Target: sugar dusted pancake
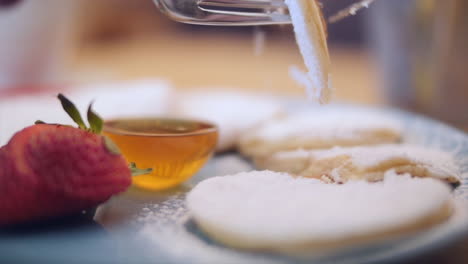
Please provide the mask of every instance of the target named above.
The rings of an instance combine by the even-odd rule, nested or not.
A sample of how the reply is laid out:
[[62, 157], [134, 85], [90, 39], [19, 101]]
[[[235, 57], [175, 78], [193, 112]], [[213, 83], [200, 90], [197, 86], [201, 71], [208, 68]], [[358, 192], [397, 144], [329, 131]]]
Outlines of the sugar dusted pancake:
[[245, 132], [240, 141], [240, 149], [243, 154], [251, 157], [268, 156], [275, 152], [299, 149], [324, 149], [336, 146], [347, 146], [368, 145], [399, 142], [401, 138], [401, 127], [399, 122], [391, 118], [379, 113], [375, 113], [364, 109], [355, 109], [344, 107], [321, 107], [317, 109], [293, 113], [286, 117], [272, 120], [263, 124], [255, 129]]
[[222, 151], [229, 150], [235, 147], [239, 140], [240, 136], [244, 131], [276, 116], [281, 115], [284, 111], [282, 106], [277, 99], [264, 95], [234, 91], [201, 91], [189, 93], [179, 93], [172, 109], [174, 115], [185, 117], [203, 119], [217, 124], [219, 128], [219, 137], [217, 151]]
[[454, 161], [454, 158], [450, 154], [436, 150], [410, 145], [402, 144], [400, 145], [393, 144], [389, 145], [364, 146], [360, 147], [336, 147], [331, 149], [310, 151], [301, 150], [280, 152], [275, 153], [268, 157], [255, 159], [256, 166], [259, 168], [285, 172], [306, 177], [315, 178], [338, 183], [342, 183], [352, 180], [356, 180], [379, 181], [383, 179], [385, 173], [390, 170], [394, 170], [398, 174], [409, 174], [416, 177], [429, 177], [444, 180], [450, 183], [457, 184], [460, 182], [460, 172]]
[[278, 173], [267, 171], [254, 171], [228, 176], [211, 178], [200, 183], [188, 194], [186, 202], [191, 215], [199, 227], [214, 240], [231, 247], [253, 250], [270, 251], [299, 255], [306, 254], [316, 251], [332, 250], [336, 248], [378, 241], [405, 234], [409, 234], [429, 228], [448, 219], [452, 213], [452, 201], [449, 187], [441, 181], [427, 178], [413, 178], [388, 174], [383, 182], [371, 183], [364, 181], [353, 181], [343, 185], [323, 183], [319, 180], [299, 177], [295, 178], [285, 173]]

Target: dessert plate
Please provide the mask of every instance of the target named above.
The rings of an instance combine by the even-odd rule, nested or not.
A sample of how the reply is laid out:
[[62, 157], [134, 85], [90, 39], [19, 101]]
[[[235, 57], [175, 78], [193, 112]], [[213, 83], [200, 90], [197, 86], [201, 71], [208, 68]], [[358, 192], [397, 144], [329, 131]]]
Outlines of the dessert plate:
[[[448, 245], [468, 236], [468, 135], [460, 131], [435, 121], [416, 115], [393, 109], [364, 108], [370, 111], [375, 111], [396, 119], [404, 126], [404, 142], [443, 150], [454, 154], [462, 173], [461, 185], [456, 188], [453, 194], [457, 202], [456, 212], [450, 220], [429, 230], [416, 234], [375, 244], [335, 251], [329, 251], [304, 259], [299, 259], [271, 254], [254, 253], [227, 248], [212, 241], [201, 232], [191, 220], [184, 205], [184, 194], [202, 180], [214, 176], [252, 170], [252, 165], [236, 153], [227, 153], [215, 156], [198, 174], [189, 181], [176, 189], [159, 193], [150, 192], [135, 188], [131, 188], [124, 194], [117, 196], [98, 208], [94, 220], [83, 216], [58, 221], [37, 226], [22, 227], [15, 230], [0, 230], [0, 262], [5, 263], [30, 262], [49, 263], [221, 263], [370, 263], [401, 260], [423, 254]], [[299, 111], [306, 108], [315, 107], [304, 101], [285, 101], [289, 111]], [[346, 105], [336, 105], [331, 107], [351, 111], [362, 107]]]

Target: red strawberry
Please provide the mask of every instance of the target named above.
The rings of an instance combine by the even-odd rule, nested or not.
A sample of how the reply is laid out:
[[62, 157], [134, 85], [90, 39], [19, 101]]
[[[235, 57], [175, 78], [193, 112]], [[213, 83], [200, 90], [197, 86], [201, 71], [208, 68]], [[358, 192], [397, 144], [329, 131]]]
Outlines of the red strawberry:
[[37, 124], [26, 128], [14, 135], [5, 147], [0, 149], [0, 225], [11, 224], [33, 220], [45, 219], [79, 212], [97, 205], [105, 201], [115, 194], [126, 190], [131, 183], [131, 177], [132, 173], [125, 160], [110, 140], [98, 134], [102, 127], [102, 120], [89, 109], [88, 116], [92, 129], [86, 128], [76, 109], [67, 99], [59, 95], [65, 109], [79, 125], [82, 129], [67, 126], [51, 124]]

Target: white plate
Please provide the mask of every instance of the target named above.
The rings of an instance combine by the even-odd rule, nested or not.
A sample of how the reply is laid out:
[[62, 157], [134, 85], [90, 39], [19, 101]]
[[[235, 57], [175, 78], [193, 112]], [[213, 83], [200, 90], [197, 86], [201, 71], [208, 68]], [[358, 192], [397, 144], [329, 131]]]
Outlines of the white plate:
[[[189, 263], [300, 263], [304, 262], [337, 263], [366, 263], [400, 259], [412, 256], [435, 249], [461, 238], [468, 233], [468, 136], [462, 132], [435, 121], [401, 111], [386, 109], [369, 109], [369, 111], [378, 111], [384, 115], [388, 115], [400, 121], [404, 127], [404, 142], [440, 149], [454, 154], [457, 163], [461, 168], [463, 175], [462, 184], [453, 192], [457, 202], [456, 214], [448, 221], [430, 230], [414, 235], [380, 243], [338, 251], [333, 251], [304, 260], [295, 259], [276, 255], [253, 253], [227, 248], [212, 241], [198, 230], [196, 226], [190, 219], [184, 205], [184, 194], [194, 185], [204, 179], [215, 176], [235, 173], [252, 169], [250, 163], [234, 153], [230, 154], [220, 155], [211, 160], [204, 169], [178, 192], [168, 194], [163, 197], [159, 197], [156, 201], [143, 204], [141, 209], [137, 214], [135, 223], [137, 235], [146, 239], [145, 245], [151, 247], [156, 253], [149, 252], [152, 257], [161, 261]], [[304, 107], [312, 107], [300, 102], [293, 102], [288, 105], [292, 112]], [[359, 107], [353, 106], [333, 106], [347, 111], [351, 111]], [[109, 205], [108, 210], [112, 210], [113, 206]], [[104, 207], [101, 213], [106, 214]], [[134, 195], [139, 192], [134, 189]], [[118, 204], [122, 206], [120, 198]]]
[[[43, 228], [38, 231], [4, 234], [0, 233], [0, 260], [15, 262], [78, 263], [307, 263], [366, 263], [399, 260], [428, 252], [465, 237], [468, 233], [468, 218], [465, 214], [468, 210], [468, 136], [464, 133], [437, 122], [401, 111], [386, 109], [368, 109], [392, 116], [401, 121], [404, 127], [404, 141], [410, 143], [448, 151], [454, 154], [463, 174], [462, 184], [453, 192], [458, 202], [457, 212], [450, 220], [428, 231], [386, 242], [364, 246], [343, 251], [334, 251], [305, 260], [294, 259], [276, 255], [252, 253], [228, 248], [213, 242], [199, 231], [187, 215], [187, 211], [184, 206], [184, 194], [199, 181], [214, 176], [234, 173], [252, 169], [251, 164], [235, 153], [230, 153], [216, 156], [191, 180], [177, 189], [161, 193], [148, 192], [133, 187], [123, 195], [115, 197], [98, 209], [96, 221], [107, 229], [107, 233], [94, 223], [90, 223], [68, 226], [57, 230], [56, 226]], [[310, 106], [302, 102], [288, 102], [288, 107], [293, 111]], [[351, 112], [356, 106], [335, 106]]]

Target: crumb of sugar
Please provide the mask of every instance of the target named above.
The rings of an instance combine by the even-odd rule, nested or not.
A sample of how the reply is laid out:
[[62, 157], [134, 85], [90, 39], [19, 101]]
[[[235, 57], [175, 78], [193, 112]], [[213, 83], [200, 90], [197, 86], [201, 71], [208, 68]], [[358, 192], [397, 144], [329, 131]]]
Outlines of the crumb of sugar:
[[363, 8], [367, 8], [375, 1], [373, 0], [362, 0], [359, 2], [355, 3], [348, 7], [331, 16], [330, 15], [329, 22], [331, 23], [335, 23], [349, 16], [350, 15], [354, 15]]
[[266, 37], [266, 32], [259, 26], [255, 26], [253, 29], [253, 38], [254, 50], [254, 54], [255, 56], [259, 56], [263, 54], [265, 49]]
[[207, 225], [211, 225], [228, 234], [234, 234], [238, 238], [245, 239], [246, 243], [270, 245], [281, 247], [282, 243], [292, 243], [305, 242], [313, 240], [324, 241], [338, 239], [388, 230], [411, 223], [430, 215], [450, 201], [450, 188], [445, 184], [437, 180], [431, 179], [412, 178], [408, 176], [398, 176], [392, 172], [387, 173], [384, 182], [370, 183], [363, 181], [356, 181], [341, 185], [325, 184], [318, 180], [305, 178], [292, 178], [289, 174], [264, 171], [255, 171], [230, 176], [216, 177], [203, 181], [187, 195], [187, 205], [196, 221]]

